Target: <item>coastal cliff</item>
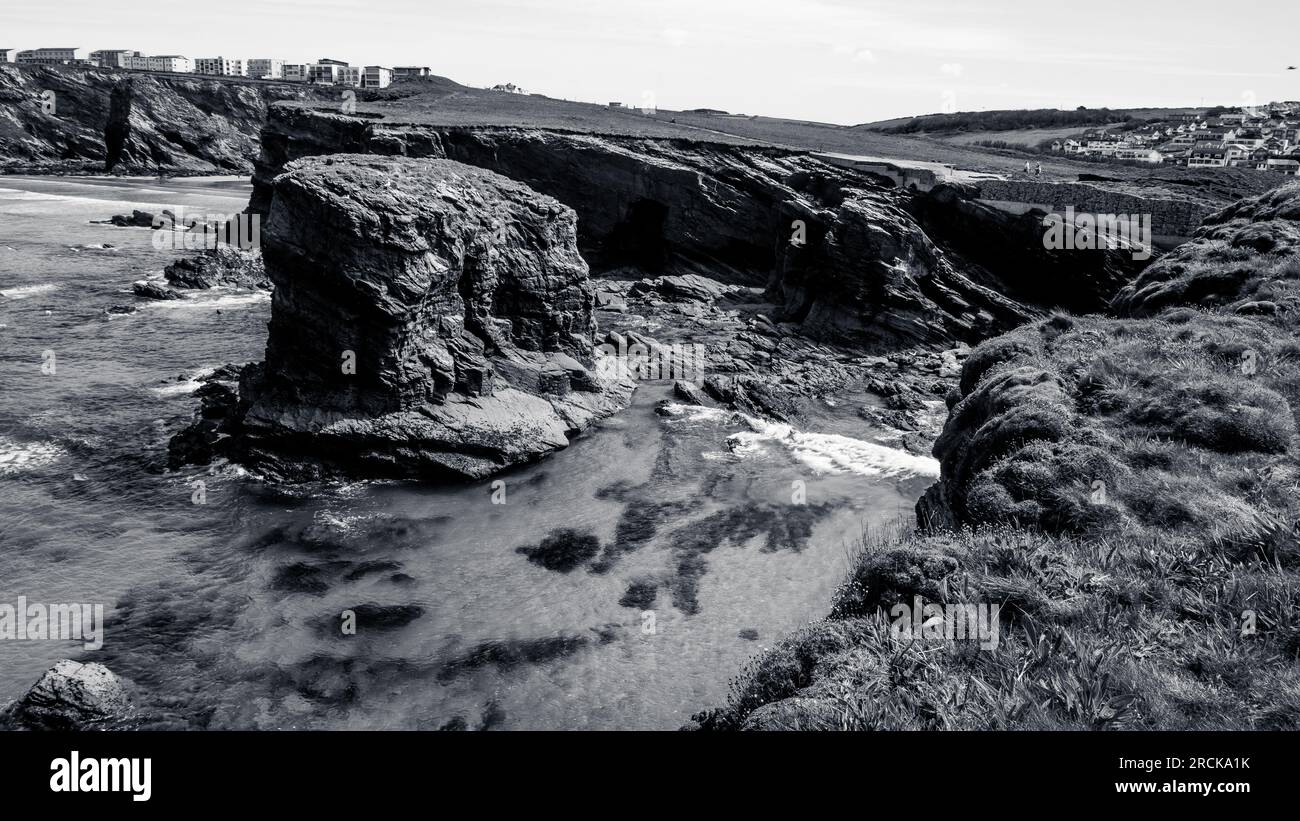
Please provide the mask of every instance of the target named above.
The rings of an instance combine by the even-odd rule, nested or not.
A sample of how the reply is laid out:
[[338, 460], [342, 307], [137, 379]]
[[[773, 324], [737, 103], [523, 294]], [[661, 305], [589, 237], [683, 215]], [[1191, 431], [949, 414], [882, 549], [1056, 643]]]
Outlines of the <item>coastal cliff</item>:
[[26, 66], [0, 65], [0, 173], [96, 173], [153, 174], [161, 167], [174, 174], [249, 174], [260, 149], [258, 135], [271, 104], [284, 100], [322, 99], [327, 92], [303, 84], [236, 82], [193, 76], [111, 71], [63, 66]]
[[[693, 726], [712, 729], [1294, 729], [1299, 726], [1296, 603], [1300, 598], [1300, 509], [1295, 501], [1300, 318], [1300, 186], [1292, 185], [1208, 216], [1194, 240], [1150, 267], [1115, 299], [1114, 317], [1053, 315], [981, 344], [966, 359], [935, 454], [941, 461], [941, 477], [916, 507], [920, 528], [870, 533], [826, 620], [809, 625], [762, 655], [737, 679], [729, 705], [697, 715]], [[937, 608], [1000, 607], [987, 635], [910, 634], [895, 617], [917, 605]]]
[[[453, 159], [519, 180], [575, 209], [580, 248], [599, 273], [627, 266], [643, 273], [700, 273], [725, 282], [764, 286], [780, 321], [797, 323], [808, 336], [880, 349], [979, 341], [1060, 305], [1077, 307], [1085, 302], [1067, 283], [1049, 293], [1028, 273], [1003, 277], [963, 258], [961, 236], [948, 243], [941, 214], [969, 191], [929, 203], [930, 224], [923, 227], [909, 208], [910, 194], [881, 187], [872, 177], [832, 166], [799, 151], [722, 143], [559, 132], [554, 130], [452, 127], [384, 120], [380, 115], [351, 116], [303, 105], [275, 106], [264, 130], [249, 210], [269, 214], [276, 175], [294, 158], [345, 152]], [[1141, 266], [1113, 252], [1097, 252], [1081, 265], [1102, 268], [1102, 275], [1077, 278], [1093, 303], [1103, 305]], [[1010, 218], [991, 208], [966, 216], [963, 230], [976, 232], [1009, 223]], [[1080, 258], [1062, 254], [1057, 267], [1077, 266]]]

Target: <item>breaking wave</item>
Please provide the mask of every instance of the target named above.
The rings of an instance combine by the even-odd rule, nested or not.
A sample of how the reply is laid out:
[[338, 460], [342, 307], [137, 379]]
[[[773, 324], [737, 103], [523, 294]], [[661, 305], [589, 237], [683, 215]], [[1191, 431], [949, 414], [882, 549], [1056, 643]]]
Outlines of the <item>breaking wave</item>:
[[784, 448], [796, 459], [818, 473], [853, 473], [866, 476], [921, 476], [937, 478], [939, 474], [939, 462], [931, 457], [920, 456], [898, 449], [837, 434], [804, 432], [788, 424], [767, 421], [732, 411], [672, 403], [665, 407], [670, 413], [687, 421], [727, 422], [735, 419], [750, 429], [732, 434], [726, 440], [732, 453], [742, 458], [762, 452], [769, 444]]
[[52, 283], [46, 283], [42, 284], [36, 284], [0, 290], [0, 295], [7, 299], [14, 300], [18, 300], [42, 293], [47, 293], [58, 289], [59, 285]]

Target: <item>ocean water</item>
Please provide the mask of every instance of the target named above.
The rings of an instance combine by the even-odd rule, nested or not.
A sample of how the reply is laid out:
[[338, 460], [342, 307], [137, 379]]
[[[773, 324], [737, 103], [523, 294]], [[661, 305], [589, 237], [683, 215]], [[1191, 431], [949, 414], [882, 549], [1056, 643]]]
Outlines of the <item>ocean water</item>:
[[[87, 652], [75, 641], [0, 641], [0, 703], [20, 695], [61, 657], [100, 661], [133, 682], [136, 700], [159, 726], [183, 728], [676, 728], [701, 708], [721, 704], [746, 661], [789, 631], [825, 614], [861, 531], [905, 515], [938, 470], [934, 462], [892, 448], [845, 404], [818, 409], [816, 431], [672, 404], [669, 383], [643, 382], [631, 408], [598, 426], [557, 455], [489, 483], [449, 486], [402, 482], [274, 487], [230, 465], [166, 471], [166, 442], [192, 415], [197, 376], [225, 363], [261, 359], [271, 304], [265, 295], [216, 290], [173, 303], [136, 300], [131, 282], [156, 276], [177, 253], [153, 249], [149, 230], [89, 224], [133, 208], [235, 213], [246, 203], [250, 185], [242, 179], [150, 181], [0, 177], [0, 602], [102, 603], [109, 616], [102, 649]], [[135, 314], [109, 315], [116, 305], [137, 305]]]

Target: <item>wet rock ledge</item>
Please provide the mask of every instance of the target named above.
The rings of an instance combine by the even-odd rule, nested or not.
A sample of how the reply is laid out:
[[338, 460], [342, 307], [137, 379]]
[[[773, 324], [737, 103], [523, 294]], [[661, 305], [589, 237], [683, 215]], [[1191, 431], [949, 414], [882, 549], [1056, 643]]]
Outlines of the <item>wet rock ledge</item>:
[[594, 291], [576, 244], [576, 216], [566, 205], [492, 172], [446, 160], [339, 155], [294, 161], [275, 179], [274, 204], [264, 231], [263, 254], [274, 292], [265, 361], [243, 368], [237, 394], [221, 388], [206, 392], [199, 421], [172, 440], [173, 465], [226, 455], [274, 478], [307, 479], [343, 476], [482, 477], [560, 449], [593, 421], [623, 408], [631, 397], [631, 382], [597, 373], [594, 358]]

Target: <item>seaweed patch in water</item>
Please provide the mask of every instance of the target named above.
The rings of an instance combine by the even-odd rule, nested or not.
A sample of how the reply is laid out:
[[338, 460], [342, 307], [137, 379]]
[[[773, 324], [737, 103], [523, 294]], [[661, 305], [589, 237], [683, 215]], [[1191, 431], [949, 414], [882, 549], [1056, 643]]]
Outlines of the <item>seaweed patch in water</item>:
[[538, 545], [518, 547], [515, 551], [524, 555], [532, 562], [549, 570], [567, 573], [595, 558], [600, 549], [600, 540], [590, 532], [582, 532], [572, 529], [557, 529], [548, 534]]
[[644, 610], [651, 609], [657, 597], [658, 591], [658, 581], [638, 580], [631, 583], [619, 601], [620, 606]]
[[633, 552], [655, 536], [660, 524], [699, 507], [700, 501], [690, 501], [635, 504], [628, 504], [624, 509], [616, 526], [614, 541], [606, 546], [600, 558], [590, 569], [595, 573], [605, 573], [612, 569], [622, 555]]
[[[355, 628], [358, 635], [368, 630], [382, 631], [398, 629], [411, 623], [424, 614], [424, 608], [416, 604], [384, 605], [372, 602], [368, 602], [349, 608], [355, 619]], [[342, 620], [339, 615], [331, 614], [314, 619], [313, 625], [318, 633], [324, 636], [335, 635], [349, 637], [341, 629]]]
[[765, 536], [763, 550], [768, 553], [784, 549], [796, 552], [801, 551], [811, 537], [814, 523], [832, 511], [830, 505], [802, 505], [779, 507], [751, 504], [724, 510], [694, 521], [673, 532], [670, 537], [675, 555], [673, 579], [670, 584], [674, 606], [689, 616], [700, 612], [698, 597], [699, 580], [707, 573], [708, 565], [704, 556], [726, 542], [741, 545], [760, 536]]
[[582, 635], [562, 635], [541, 638], [497, 640], [480, 643], [466, 652], [446, 661], [436, 673], [437, 681], [444, 683], [486, 667], [492, 667], [504, 672], [525, 664], [541, 664], [568, 656], [589, 645], [592, 638]]

